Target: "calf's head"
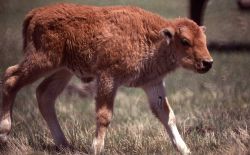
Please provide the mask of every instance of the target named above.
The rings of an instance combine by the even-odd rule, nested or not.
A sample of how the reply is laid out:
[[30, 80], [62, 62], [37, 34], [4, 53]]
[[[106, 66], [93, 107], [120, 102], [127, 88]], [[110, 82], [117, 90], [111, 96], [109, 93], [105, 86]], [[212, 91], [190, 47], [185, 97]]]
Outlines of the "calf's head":
[[207, 48], [206, 42], [205, 27], [203, 26], [199, 26], [195, 23], [192, 21], [188, 19], [178, 19], [174, 21], [173, 20], [173, 25], [170, 26], [162, 29], [161, 33], [164, 37], [165, 40], [169, 47], [171, 47], [174, 53], [176, 60], [177, 64], [183, 67], [184, 68], [192, 70], [199, 73], [206, 73], [212, 66], [213, 60]]

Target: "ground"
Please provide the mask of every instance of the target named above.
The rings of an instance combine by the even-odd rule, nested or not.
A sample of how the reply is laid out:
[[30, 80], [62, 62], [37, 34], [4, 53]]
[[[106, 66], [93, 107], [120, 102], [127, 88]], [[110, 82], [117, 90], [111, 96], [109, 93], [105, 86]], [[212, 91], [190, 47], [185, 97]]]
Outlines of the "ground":
[[[177, 125], [183, 137], [193, 154], [250, 154], [250, 52], [246, 50], [238, 51], [219, 51], [211, 50], [214, 61], [214, 65], [209, 73], [202, 75], [180, 69], [166, 77], [166, 87], [167, 95], [177, 117]], [[38, 110], [35, 94], [35, 89], [41, 80], [21, 90], [17, 97], [13, 113], [13, 128], [10, 134], [9, 142], [5, 145], [0, 145], [0, 154], [84, 154], [89, 153], [95, 129], [94, 116], [94, 100], [90, 98], [84, 100], [76, 95], [69, 95], [66, 91], [58, 98], [56, 106], [58, 115], [62, 127], [67, 138], [74, 148], [70, 150], [59, 151], [53, 146], [53, 141], [44, 120]], [[108, 132], [105, 147], [105, 154], [178, 154], [173, 147], [163, 127], [150, 112], [145, 95], [140, 89], [136, 89], [120, 88], [115, 101], [115, 106], [114, 117]], [[210, 0], [206, 11], [205, 24], [207, 27], [207, 35], [208, 41], [221, 41], [250, 42], [249, 20], [250, 16], [250, 12], [240, 12], [237, 7], [236, 1]], [[2, 75], [6, 67], [14, 64], [20, 61], [22, 57], [22, 52], [21, 27], [24, 16], [31, 8], [51, 3], [49, 0], [41, 1], [35, 0], [29, 3], [23, 1], [23, 4], [17, 0], [11, 0], [0, 4], [0, 31], [1, 35], [0, 42], [0, 74]], [[135, 0], [107, 0], [99, 1], [95, 0], [81, 1], [73, 1], [84, 4], [108, 5], [115, 4], [123, 5], [127, 4], [140, 6], [146, 9], [160, 14], [168, 18], [173, 18], [181, 16], [187, 16], [188, 6], [187, 1], [175, 0], [177, 1], [158, 0], [154, 1], [148, 0], [143, 1]], [[78, 79], [73, 79], [72, 83], [79, 83]]]

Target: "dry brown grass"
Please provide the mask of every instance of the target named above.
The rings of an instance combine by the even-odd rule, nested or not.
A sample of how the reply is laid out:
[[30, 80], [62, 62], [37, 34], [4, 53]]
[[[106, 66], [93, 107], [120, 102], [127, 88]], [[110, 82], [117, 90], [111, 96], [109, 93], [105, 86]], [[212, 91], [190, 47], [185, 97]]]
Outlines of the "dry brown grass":
[[[215, 65], [211, 72], [206, 75], [197, 75], [191, 72], [180, 70], [170, 75], [166, 80], [168, 96], [177, 117], [177, 123], [182, 135], [194, 154], [250, 154], [250, 138], [250, 87], [249, 72], [250, 62], [247, 60], [250, 54], [244, 53], [240, 55], [236, 54], [214, 54], [215, 61]], [[58, 151], [53, 145], [52, 139], [46, 125], [39, 112], [34, 94], [35, 85], [22, 90], [16, 101], [16, 105], [14, 109], [14, 124], [8, 144], [1, 147], [0, 151], [5, 154], [33, 153], [46, 154], [82, 154], [89, 153], [95, 129], [94, 116], [94, 101], [91, 99], [83, 99], [75, 95], [71, 96], [64, 92], [58, 100], [57, 106], [57, 110], [60, 121], [67, 138], [73, 146], [73, 150]], [[151, 113], [147, 104], [144, 93], [138, 89], [133, 89], [121, 88], [116, 99], [115, 111], [114, 118], [108, 132], [105, 149], [105, 154], [177, 154], [162, 126]]]

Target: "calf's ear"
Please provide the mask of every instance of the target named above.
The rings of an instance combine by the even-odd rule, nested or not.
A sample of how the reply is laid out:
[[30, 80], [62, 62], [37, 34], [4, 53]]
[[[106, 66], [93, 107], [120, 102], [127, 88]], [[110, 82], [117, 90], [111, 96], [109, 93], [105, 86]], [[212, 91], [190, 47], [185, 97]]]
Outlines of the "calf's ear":
[[200, 26], [200, 28], [205, 34], [206, 30], [206, 27], [204, 26]]
[[174, 34], [175, 34], [175, 30], [171, 27], [166, 27], [168, 28], [163, 28], [160, 32], [160, 33], [165, 39], [168, 45], [170, 44], [171, 40], [173, 40]]

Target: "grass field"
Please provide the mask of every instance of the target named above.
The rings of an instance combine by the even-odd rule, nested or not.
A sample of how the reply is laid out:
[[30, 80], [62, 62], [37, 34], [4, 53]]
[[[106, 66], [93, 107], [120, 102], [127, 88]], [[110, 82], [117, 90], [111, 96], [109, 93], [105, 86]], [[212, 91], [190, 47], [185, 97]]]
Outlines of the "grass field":
[[[250, 51], [230, 51], [221, 53], [217, 51], [211, 51], [215, 62], [213, 67], [209, 73], [202, 75], [180, 69], [166, 77], [166, 85], [167, 95], [177, 118], [177, 125], [183, 137], [193, 154], [236, 154], [250, 154]], [[88, 99], [83, 99], [76, 95], [70, 95], [65, 91], [59, 98], [56, 105], [58, 117], [61, 125], [68, 140], [73, 146], [73, 150], [58, 151], [53, 145], [53, 141], [44, 120], [38, 110], [35, 94], [35, 89], [41, 80], [21, 90], [17, 97], [15, 104], [13, 113], [14, 119], [12, 132], [10, 134], [10, 139], [6, 145], [0, 145], [0, 154], [89, 154], [95, 130], [94, 100], [90, 98]], [[120, 88], [118, 95], [117, 93], [114, 115], [106, 140], [105, 149], [105, 154], [178, 154], [173, 147], [163, 127], [151, 113], [147, 103], [145, 94], [139, 89]], [[7, 67], [16, 63], [21, 60], [22, 54], [21, 26], [24, 15], [32, 8], [53, 2], [46, 0], [43, 1], [35, 0], [31, 2], [16, 0], [11, 0], [7, 2], [0, 2], [0, 32], [2, 36], [0, 39], [0, 74], [2, 74]], [[250, 33], [249, 29], [250, 25], [250, 13], [238, 11], [235, 1], [215, 0], [210, 0], [206, 13], [205, 22], [207, 29], [208, 41], [241, 41], [250, 42]], [[169, 18], [181, 16], [187, 16], [188, 5], [187, 1], [155, 0], [157, 1], [145, 0], [104, 0], [100, 1], [96, 0], [77, 0], [73, 2], [80, 3], [102, 5], [123, 5], [127, 4], [140, 6]], [[73, 78], [72, 83], [78, 83], [80, 82]]]

